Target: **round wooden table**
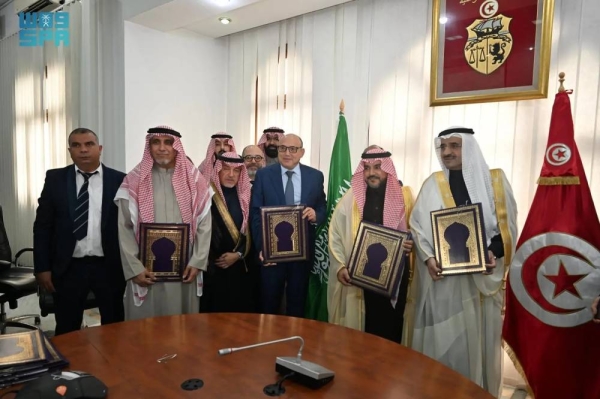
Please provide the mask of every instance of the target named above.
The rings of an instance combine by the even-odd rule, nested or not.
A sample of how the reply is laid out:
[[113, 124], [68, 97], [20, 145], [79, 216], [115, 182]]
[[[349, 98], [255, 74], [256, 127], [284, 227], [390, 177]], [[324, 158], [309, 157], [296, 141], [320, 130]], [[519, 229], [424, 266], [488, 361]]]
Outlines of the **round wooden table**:
[[[277, 381], [279, 377], [275, 371], [275, 357], [280, 356], [296, 356], [300, 341], [292, 341], [233, 353], [227, 356], [218, 356], [218, 349], [241, 346], [298, 335], [305, 339], [303, 359], [319, 364], [335, 372], [334, 380], [318, 390], [311, 390], [291, 381], [284, 381], [285, 392], [281, 398], [419, 398], [488, 399], [493, 397], [471, 381], [441, 364], [408, 348], [369, 334], [330, 324], [310, 320], [281, 316], [253, 314], [194, 314], [146, 319], [90, 328], [53, 338], [56, 346], [71, 363], [70, 369], [89, 372], [104, 382], [109, 388], [108, 399], [128, 398], [268, 398], [263, 392], [264, 387]], [[186, 391], [181, 388], [182, 381], [197, 378], [204, 380], [204, 387], [195, 391]], [[176, 358], [160, 364], [157, 359], [167, 354], [177, 354]]]

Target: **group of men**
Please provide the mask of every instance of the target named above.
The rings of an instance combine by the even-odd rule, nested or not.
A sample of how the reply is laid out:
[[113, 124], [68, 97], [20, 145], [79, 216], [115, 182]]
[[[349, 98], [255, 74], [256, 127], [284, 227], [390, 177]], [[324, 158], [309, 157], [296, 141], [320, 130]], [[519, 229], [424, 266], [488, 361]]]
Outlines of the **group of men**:
[[[456, 127], [442, 131], [435, 140], [436, 151], [442, 170], [431, 175], [424, 183], [415, 202], [411, 190], [399, 181], [389, 152], [375, 146], [367, 148], [351, 181], [351, 187], [338, 204], [332, 216], [329, 233], [330, 266], [329, 270], [328, 307], [330, 322], [369, 332], [406, 345], [439, 361], [464, 375], [496, 396], [500, 393], [501, 377], [501, 341], [503, 294], [501, 287], [509, 262], [502, 261], [510, 258], [515, 248], [517, 229], [517, 210], [509, 183], [501, 170], [489, 170], [471, 129]], [[410, 262], [398, 288], [391, 299], [352, 285], [347, 268], [359, 224], [362, 220], [398, 230], [411, 231], [413, 240], [405, 240], [404, 251], [415, 255]], [[441, 276], [440, 260], [435, 257], [431, 212], [437, 210], [481, 202], [486, 233], [490, 273], [450, 276]]]
[[[204, 161], [197, 168], [185, 153], [179, 132], [167, 126], [158, 126], [148, 130], [141, 162], [126, 175], [103, 165], [100, 160], [102, 149], [96, 133], [80, 127], [69, 134], [68, 147], [74, 165], [48, 171], [34, 222], [34, 250], [36, 278], [44, 290], [53, 295], [56, 307], [56, 335], [80, 329], [86, 299], [91, 290], [98, 304], [102, 324], [165, 315], [201, 312], [251, 312], [278, 313], [283, 303], [283, 292], [287, 293], [286, 306], [288, 315], [303, 316], [310, 262], [258, 266], [262, 265], [260, 207], [268, 205], [307, 204], [304, 215], [314, 227], [325, 219], [325, 197], [322, 172], [299, 163], [304, 153], [301, 138], [275, 127], [266, 129], [257, 145], [247, 146], [239, 156], [232, 136], [222, 132], [212, 135]], [[140, 260], [141, 225], [149, 223], [185, 224], [189, 226], [189, 251], [181, 282], [161, 282]]]
[[[285, 303], [286, 315], [303, 317], [312, 261], [271, 264], [263, 262], [260, 207], [276, 205], [305, 205], [303, 216], [309, 223], [309, 243], [314, 243], [316, 227], [327, 219], [323, 172], [300, 163], [305, 151], [301, 137], [274, 127], [266, 129], [257, 145], [248, 146], [238, 155], [232, 136], [223, 132], [212, 135], [204, 161], [197, 168], [186, 155], [178, 132], [164, 125], [149, 129], [141, 162], [126, 175], [100, 164], [101, 146], [95, 133], [87, 129], [76, 129], [69, 135], [69, 151], [75, 165], [48, 171], [34, 226], [35, 273], [40, 285], [55, 296], [57, 335], [80, 328], [85, 299], [91, 289], [98, 302], [102, 324], [155, 316], [199, 312], [256, 312], [277, 314]], [[410, 188], [400, 182], [389, 151], [374, 145], [366, 148], [351, 181], [351, 187], [336, 206], [329, 227], [330, 273], [327, 298], [330, 322], [365, 331], [411, 347], [454, 369], [497, 396], [501, 385], [501, 310], [504, 302], [502, 286], [516, 244], [517, 211], [511, 188], [502, 170], [489, 170], [471, 129], [456, 127], [441, 131], [434, 144], [442, 170], [428, 177], [415, 201]], [[435, 257], [431, 211], [480, 202], [488, 248], [489, 273], [452, 276], [441, 276], [440, 260]], [[406, 270], [392, 299], [353, 285], [347, 268], [359, 224], [362, 220], [397, 230], [411, 231], [413, 239], [404, 241]], [[184, 223], [189, 225], [189, 258], [181, 282], [158, 282], [139, 260], [141, 223]]]

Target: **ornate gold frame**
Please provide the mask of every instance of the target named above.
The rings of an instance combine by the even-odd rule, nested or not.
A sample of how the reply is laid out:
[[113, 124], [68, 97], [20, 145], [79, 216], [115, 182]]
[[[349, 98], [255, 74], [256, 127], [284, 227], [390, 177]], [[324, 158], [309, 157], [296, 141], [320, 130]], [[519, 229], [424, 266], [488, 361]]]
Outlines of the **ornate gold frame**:
[[[441, 78], [438, 74], [440, 55], [443, 51], [439, 46], [440, 33], [439, 24], [442, 6], [442, 2], [455, 1], [460, 0], [433, 0], [432, 25], [431, 64], [430, 89], [430, 106], [507, 101], [547, 98], [548, 92], [548, 83], [554, 9], [554, 0], [538, 0], [538, 5], [543, 6], [540, 42], [540, 48], [536, 49], [538, 60], [537, 67], [534, 72], [537, 76], [537, 85], [533, 84], [531, 89], [523, 90], [517, 87], [513, 91], [488, 93], [493, 90], [483, 89], [481, 93], [462, 95], [458, 91], [447, 96], [438, 96], [438, 88]], [[493, 91], [498, 91], [503, 89], [495, 89]]]

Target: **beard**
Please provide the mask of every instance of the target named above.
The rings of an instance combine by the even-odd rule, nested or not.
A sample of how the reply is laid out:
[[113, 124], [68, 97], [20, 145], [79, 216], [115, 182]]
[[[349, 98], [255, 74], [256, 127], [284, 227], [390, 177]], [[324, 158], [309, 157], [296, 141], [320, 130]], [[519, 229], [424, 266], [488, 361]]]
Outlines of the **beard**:
[[265, 147], [265, 155], [271, 158], [276, 158], [278, 154], [277, 148], [278, 147], [274, 145], [270, 145]]
[[250, 179], [250, 180], [254, 180], [255, 177], [258, 169], [257, 167], [249, 167], [251, 168], [247, 168], [247, 172]]
[[161, 158], [154, 160], [155, 163], [161, 166], [166, 166], [170, 164], [171, 162], [171, 160], [167, 159], [159, 159]]
[[369, 176], [366, 181], [368, 186], [373, 189], [378, 189], [382, 184], [386, 184], [387, 183], [387, 179], [382, 179], [376, 176]]

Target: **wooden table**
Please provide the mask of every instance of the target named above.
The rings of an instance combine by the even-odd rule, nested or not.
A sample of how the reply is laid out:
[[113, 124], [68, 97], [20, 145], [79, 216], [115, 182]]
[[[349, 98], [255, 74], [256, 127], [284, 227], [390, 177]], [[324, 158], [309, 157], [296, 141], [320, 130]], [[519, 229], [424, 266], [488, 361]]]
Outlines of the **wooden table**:
[[[162, 317], [89, 328], [57, 337], [52, 340], [57, 347], [71, 362], [71, 369], [89, 372], [103, 381], [109, 388], [109, 399], [128, 398], [268, 398], [262, 391], [266, 385], [276, 382], [275, 361], [276, 356], [296, 356], [300, 341], [292, 341], [238, 352], [222, 357], [216, 352], [221, 348], [242, 346], [297, 335], [305, 339], [303, 359], [317, 363], [336, 372], [335, 379], [326, 386], [314, 391], [290, 381], [283, 382], [286, 392], [281, 398], [417, 398], [488, 399], [493, 397], [466, 378], [437, 362], [410, 349], [372, 335], [326, 323], [290, 317], [253, 314], [194, 314], [180, 316]], [[195, 391], [185, 391], [180, 386], [184, 380], [198, 378], [204, 380], [204, 387]], [[175, 352], [177, 357], [164, 363], [158, 363], [156, 359]]]

